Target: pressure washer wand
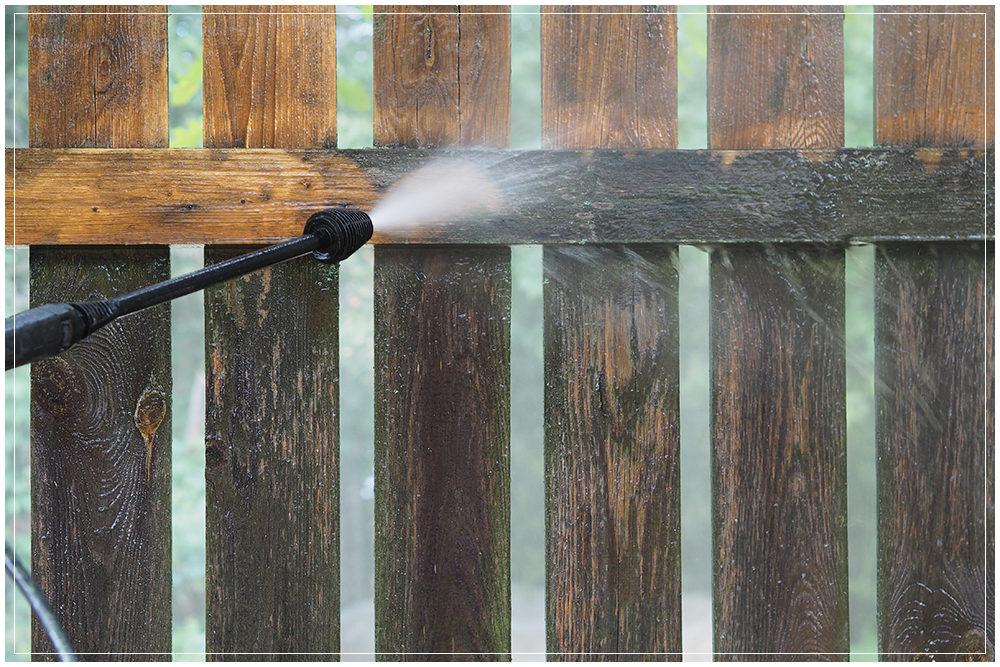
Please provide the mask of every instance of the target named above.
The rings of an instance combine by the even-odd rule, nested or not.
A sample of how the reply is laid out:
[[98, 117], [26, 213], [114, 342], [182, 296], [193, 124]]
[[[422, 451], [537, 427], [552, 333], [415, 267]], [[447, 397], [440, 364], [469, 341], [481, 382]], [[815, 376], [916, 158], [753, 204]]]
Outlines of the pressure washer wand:
[[362, 211], [351, 209], [327, 209], [313, 214], [308, 220], [302, 237], [251, 253], [108, 300], [43, 305], [5, 319], [6, 370], [60, 353], [117, 318], [176, 298], [310, 252], [323, 263], [337, 263], [349, 257], [370, 239], [373, 232], [372, 220]]

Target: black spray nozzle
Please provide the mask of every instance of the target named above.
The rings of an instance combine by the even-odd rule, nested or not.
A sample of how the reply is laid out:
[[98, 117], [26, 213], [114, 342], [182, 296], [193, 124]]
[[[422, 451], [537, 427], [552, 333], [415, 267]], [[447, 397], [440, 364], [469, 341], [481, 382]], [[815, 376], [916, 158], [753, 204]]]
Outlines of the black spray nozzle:
[[6, 370], [58, 354], [118, 317], [138, 311], [310, 252], [321, 262], [338, 263], [353, 254], [372, 237], [373, 227], [370, 217], [362, 211], [353, 209], [327, 209], [313, 214], [307, 222], [302, 237], [263, 249], [108, 300], [68, 304], [50, 304], [26, 311], [5, 319]]
[[320, 245], [312, 254], [317, 260], [327, 263], [336, 263], [342, 261], [354, 253], [370, 239], [373, 233], [373, 224], [370, 217], [364, 212], [354, 209], [326, 209], [313, 214], [309, 219], [304, 229], [304, 234], [311, 234], [320, 238]]

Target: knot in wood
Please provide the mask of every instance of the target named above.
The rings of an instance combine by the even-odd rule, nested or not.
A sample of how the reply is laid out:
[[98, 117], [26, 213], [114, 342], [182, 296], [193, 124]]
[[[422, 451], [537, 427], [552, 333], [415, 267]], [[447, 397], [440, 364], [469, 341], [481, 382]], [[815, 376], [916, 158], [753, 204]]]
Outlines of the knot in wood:
[[98, 93], [105, 93], [110, 89], [112, 81], [112, 51], [109, 44], [103, 41], [91, 47], [90, 56], [90, 70], [92, 73], [94, 90]]
[[155, 434], [164, 417], [166, 410], [166, 399], [160, 391], [148, 386], [138, 400], [134, 415], [134, 421], [144, 440], [146, 448], [146, 459], [145, 463], [146, 473], [146, 480], [150, 479], [151, 469], [151, 461]]
[[82, 379], [74, 366], [61, 357], [52, 357], [35, 363], [32, 370], [38, 392], [38, 405], [47, 412], [58, 417], [64, 417], [70, 414], [80, 406], [83, 400], [84, 392], [81, 385]]

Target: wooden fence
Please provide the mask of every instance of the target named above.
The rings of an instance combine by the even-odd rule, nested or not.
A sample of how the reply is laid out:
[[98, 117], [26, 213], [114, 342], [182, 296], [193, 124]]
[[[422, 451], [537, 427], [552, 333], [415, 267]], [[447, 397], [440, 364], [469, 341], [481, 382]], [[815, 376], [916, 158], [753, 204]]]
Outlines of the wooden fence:
[[[524, 165], [546, 166], [530, 198], [486, 228], [441, 221], [400, 243], [375, 235], [375, 456], [376, 650], [389, 658], [506, 658], [510, 648], [510, 244], [544, 243], [547, 650], [552, 658], [679, 658], [681, 647], [678, 274], [671, 258], [680, 242], [711, 245], [714, 631], [716, 658], [845, 659], [849, 650], [843, 248], [854, 241], [876, 242], [879, 651], [886, 657], [993, 656], [994, 193], [993, 8], [879, 9], [875, 19], [875, 132], [878, 148], [844, 150], [843, 17], [836, 8], [711, 9], [708, 18], [709, 151], [677, 151], [676, 15], [672, 7], [556, 8], [542, 14], [543, 150], [496, 159], [494, 175], [514, 179]], [[168, 148], [166, 8], [35, 7], [30, 17], [30, 148], [6, 151], [6, 243], [30, 244], [31, 305], [111, 296], [169, 277], [170, 243], [205, 243], [206, 263], [240, 253], [243, 245], [297, 236], [310, 212], [336, 203], [368, 208], [434, 146], [497, 152], [510, 142], [510, 21], [507, 7], [374, 9], [375, 143], [384, 149], [337, 151], [335, 17], [333, 8], [204, 7], [204, 150]], [[275, 267], [206, 293], [207, 651], [213, 659], [336, 658], [339, 648], [337, 269], [303, 260]], [[32, 365], [32, 569], [79, 651], [91, 658], [170, 657], [170, 307], [161, 306], [116, 322], [64, 355]], [[33, 651], [50, 648], [36, 627]]]

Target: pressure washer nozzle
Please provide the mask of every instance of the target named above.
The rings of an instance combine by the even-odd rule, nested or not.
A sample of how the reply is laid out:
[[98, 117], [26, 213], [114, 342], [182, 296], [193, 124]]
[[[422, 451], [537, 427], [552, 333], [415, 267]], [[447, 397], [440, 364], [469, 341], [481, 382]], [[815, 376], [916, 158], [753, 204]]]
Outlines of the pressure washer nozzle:
[[319, 247], [313, 251], [313, 256], [318, 260], [325, 263], [338, 263], [353, 254], [369, 240], [373, 233], [373, 224], [371, 218], [362, 211], [354, 209], [326, 209], [313, 214], [306, 223], [303, 234], [316, 236], [321, 239]]

